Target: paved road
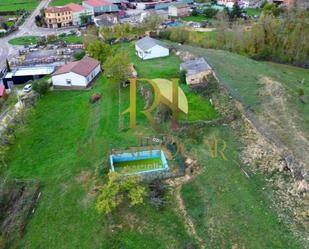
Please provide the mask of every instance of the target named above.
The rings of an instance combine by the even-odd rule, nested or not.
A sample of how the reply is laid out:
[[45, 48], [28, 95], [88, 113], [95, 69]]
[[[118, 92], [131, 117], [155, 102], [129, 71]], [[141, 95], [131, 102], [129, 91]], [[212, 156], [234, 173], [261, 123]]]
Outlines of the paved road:
[[43, 28], [37, 27], [35, 24], [35, 16], [39, 14], [42, 8], [46, 8], [51, 0], [42, 0], [33, 12], [19, 28], [20, 29], [7, 36], [2, 38], [0, 38], [0, 70], [4, 68], [5, 66], [5, 62], [7, 58], [10, 58], [18, 53], [18, 48], [7, 43], [10, 39], [22, 36], [29, 35], [40, 36], [49, 34], [53, 34], [57, 35], [71, 30], [75, 30], [76, 28], [53, 29]]

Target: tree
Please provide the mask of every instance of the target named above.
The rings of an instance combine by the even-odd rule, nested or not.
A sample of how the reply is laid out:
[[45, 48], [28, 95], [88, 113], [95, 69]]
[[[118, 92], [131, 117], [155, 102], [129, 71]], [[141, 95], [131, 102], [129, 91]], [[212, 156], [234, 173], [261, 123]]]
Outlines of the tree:
[[37, 80], [33, 82], [32, 86], [33, 90], [40, 94], [41, 95], [43, 95], [47, 93], [49, 89], [49, 84], [46, 79], [42, 78], [44, 79]]
[[153, 30], [157, 29], [162, 22], [163, 22], [163, 18], [158, 15], [154, 13], [146, 16], [143, 21], [141, 25], [142, 25], [142, 29], [143, 28], [146, 30]]
[[218, 12], [219, 11], [213, 8], [206, 8], [203, 12], [203, 13], [205, 16], [205, 17], [209, 18], [213, 18]]
[[96, 208], [98, 212], [105, 215], [110, 213], [120, 205], [125, 199], [129, 199], [130, 203], [132, 206], [144, 203], [144, 198], [146, 191], [145, 187], [140, 184], [138, 180], [139, 180], [137, 176], [131, 176], [123, 177], [118, 173], [110, 171], [108, 177], [107, 183], [102, 186], [101, 190], [96, 202]]
[[243, 12], [238, 3], [237, 1], [233, 6], [232, 11], [230, 13], [230, 17], [233, 19], [240, 18], [242, 13]]
[[9, 28], [6, 22], [2, 22], [1, 25], [2, 28], [6, 30], [10, 29]]
[[281, 9], [275, 4], [267, 3], [263, 6], [262, 11], [262, 15], [272, 15], [276, 17], [277, 16], [281, 13]]
[[89, 43], [86, 48], [87, 53], [92, 57], [100, 61], [103, 63], [106, 61], [107, 57], [111, 55], [112, 53], [112, 47], [109, 45], [98, 40], [96, 40]]
[[8, 72], [12, 72], [11, 71], [10, 65], [8, 60], [6, 58], [6, 68]]
[[129, 66], [130, 65], [130, 61], [126, 52], [118, 52], [116, 55], [108, 57], [104, 65], [105, 71], [106, 76], [114, 83], [121, 83], [125, 81], [129, 78], [131, 74]]

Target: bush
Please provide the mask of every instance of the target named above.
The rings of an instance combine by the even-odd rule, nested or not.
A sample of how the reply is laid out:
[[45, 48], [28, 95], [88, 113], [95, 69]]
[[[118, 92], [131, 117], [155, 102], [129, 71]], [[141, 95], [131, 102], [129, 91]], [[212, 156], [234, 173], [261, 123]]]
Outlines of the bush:
[[298, 95], [301, 96], [299, 97], [304, 96], [305, 92], [304, 94], [304, 89], [303, 88], [299, 88], [298, 91]]
[[184, 70], [182, 70], [181, 72], [180, 70], [179, 76], [180, 80], [180, 84], [186, 84], [186, 73], [188, 73]]
[[218, 10], [211, 8], [207, 8], [203, 11], [203, 15], [204, 13], [205, 17], [210, 18], [212, 18], [216, 16], [218, 12]]
[[41, 79], [43, 80], [38, 80], [33, 82], [32, 87], [32, 89], [41, 95], [44, 95], [49, 89], [49, 84], [46, 79]]
[[166, 196], [168, 188], [168, 186], [161, 180], [157, 179], [150, 182], [149, 187], [149, 199], [150, 203], [154, 206], [159, 210], [163, 208], [167, 203]]
[[80, 51], [82, 52], [78, 52], [73, 55], [75, 60], [81, 60], [85, 55], [85, 51]]
[[198, 14], [198, 12], [194, 9], [193, 11], [192, 9], [191, 16], [197, 16]]

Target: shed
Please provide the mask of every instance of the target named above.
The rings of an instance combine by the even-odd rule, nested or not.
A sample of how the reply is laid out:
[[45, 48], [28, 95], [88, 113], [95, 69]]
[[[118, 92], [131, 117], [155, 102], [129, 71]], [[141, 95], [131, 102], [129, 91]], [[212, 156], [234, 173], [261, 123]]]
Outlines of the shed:
[[207, 82], [207, 80], [212, 73], [212, 69], [210, 66], [203, 57], [187, 61], [185, 62], [180, 65], [180, 70], [186, 72], [186, 80], [187, 84], [191, 85], [205, 83]]
[[147, 36], [143, 38], [136, 42], [135, 49], [136, 47], [136, 53], [141, 59], [145, 60], [149, 59], [162, 57], [169, 56], [169, 49], [165, 44], [160, 41]]

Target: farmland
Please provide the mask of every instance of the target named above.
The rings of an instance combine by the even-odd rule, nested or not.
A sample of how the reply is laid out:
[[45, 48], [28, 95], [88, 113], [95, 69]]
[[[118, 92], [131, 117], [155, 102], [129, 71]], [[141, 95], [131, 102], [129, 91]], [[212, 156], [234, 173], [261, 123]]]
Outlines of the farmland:
[[14, 1], [6, 0], [1, 0], [0, 3], [0, 12], [3, 11], [8, 11], [25, 10], [31, 10], [35, 8], [38, 5], [39, 1], [35, 0], [18, 0]]
[[70, 3], [74, 3], [81, 4], [82, 2], [82, 0], [52, 0], [50, 5], [55, 6], [60, 6]]
[[[189, 244], [198, 244], [195, 238], [187, 229], [183, 218], [180, 214], [172, 189], [169, 198], [171, 202], [162, 210], [158, 211], [146, 201], [144, 205], [133, 207], [122, 205], [115, 212], [104, 219], [94, 209], [95, 196], [94, 188], [103, 183], [109, 166], [107, 162], [107, 148], [110, 143], [117, 148], [128, 144], [135, 145], [137, 136], [145, 136], [156, 135], [140, 112], [137, 115], [138, 124], [136, 129], [119, 130], [119, 111], [127, 108], [129, 104], [129, 88], [122, 88], [119, 93], [118, 86], [111, 84], [104, 76], [100, 76], [91, 91], [52, 91], [40, 99], [27, 124], [19, 129], [16, 142], [9, 151], [9, 166], [5, 173], [7, 178], [38, 179], [43, 183], [41, 199], [26, 229], [24, 237], [19, 246], [23, 248], [135, 248], [183, 248]], [[202, 168], [200, 174], [182, 187], [181, 192], [187, 212], [206, 248], [302, 248], [289, 229], [278, 217], [276, 208], [272, 206], [272, 190], [261, 174], [254, 174], [248, 165], [245, 169], [252, 178], [247, 178], [239, 168], [242, 163], [239, 156], [242, 146], [238, 139], [239, 133], [228, 126], [219, 125], [197, 129], [193, 129], [176, 135], [184, 144], [188, 154], [197, 159]], [[169, 79], [178, 76], [180, 59], [174, 54], [164, 58], [146, 61], [139, 60], [135, 54], [134, 45], [127, 43], [119, 47], [129, 52], [129, 57], [134, 64], [140, 77]], [[211, 120], [217, 118], [220, 114], [210, 103], [207, 97], [203, 97], [190, 91], [187, 86], [181, 85], [188, 97], [189, 109], [193, 113], [189, 120]], [[205, 50], [212, 63], [217, 63], [219, 69], [222, 57], [239, 67], [239, 61], [243, 60], [241, 64], [255, 65], [251, 70], [261, 67], [268, 67], [267, 63], [258, 63], [220, 51]], [[226, 151], [227, 161], [222, 158], [213, 158], [203, 142], [205, 138], [215, 137], [226, 142], [228, 146]], [[102, 100], [92, 106], [89, 102], [89, 97], [96, 92], [102, 93]], [[239, 76], [228, 69], [222, 66], [222, 74], [233, 79]], [[138, 95], [138, 109], [143, 109], [142, 97]], [[249, 103], [255, 103], [254, 99], [248, 98]], [[291, 74], [291, 79], [298, 76]], [[129, 123], [126, 117], [125, 124]]]

